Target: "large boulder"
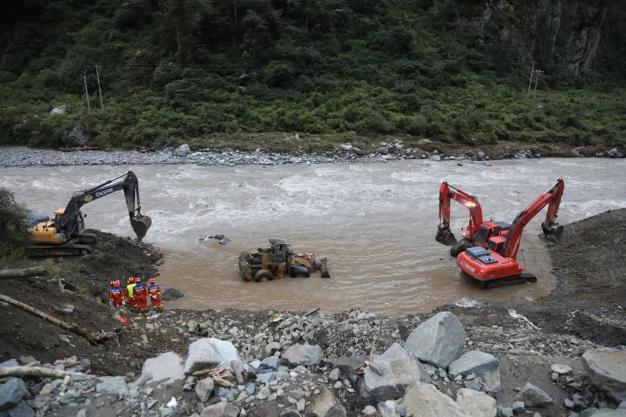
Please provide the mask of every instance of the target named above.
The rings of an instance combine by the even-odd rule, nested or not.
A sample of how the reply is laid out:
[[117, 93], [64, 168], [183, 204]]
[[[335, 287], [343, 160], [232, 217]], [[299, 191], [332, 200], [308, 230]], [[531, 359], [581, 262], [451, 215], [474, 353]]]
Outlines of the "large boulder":
[[423, 362], [429, 363], [441, 368], [447, 368], [449, 364], [460, 356], [463, 349], [465, 337], [465, 332], [461, 323], [455, 315], [449, 312], [440, 312], [423, 323], [411, 332], [405, 344], [405, 348], [408, 353]]
[[517, 393], [516, 399], [524, 402], [525, 406], [534, 407], [542, 407], [550, 405], [554, 403], [554, 399], [548, 394], [536, 386], [530, 383], [526, 383], [526, 384], [518, 394]]
[[189, 347], [188, 355], [185, 364], [185, 373], [190, 374], [197, 370], [211, 366], [229, 367], [233, 360], [241, 361], [238, 352], [231, 342], [213, 338], [202, 338], [192, 343]]
[[481, 392], [466, 388], [462, 388], [457, 391], [457, 403], [463, 411], [468, 417], [495, 417], [497, 413], [497, 407], [496, 400], [490, 396]]
[[626, 351], [609, 348], [588, 349], [583, 355], [582, 360], [592, 382], [599, 388], [605, 391], [618, 402], [626, 400]]
[[64, 143], [70, 146], [81, 146], [85, 145], [89, 142], [91, 138], [89, 134], [85, 132], [85, 131], [79, 124], [70, 130], [66, 132], [65, 136], [63, 139]]
[[406, 416], [417, 417], [466, 417], [462, 409], [453, 399], [438, 391], [436, 387], [430, 384], [418, 383], [408, 387], [404, 399], [404, 403], [406, 407]]
[[316, 366], [320, 364], [322, 356], [322, 349], [317, 345], [311, 345], [307, 344], [297, 344], [290, 347], [283, 353], [282, 358], [286, 360], [293, 365]]
[[417, 382], [430, 382], [430, 378], [427, 372], [419, 361], [409, 356], [407, 352], [399, 344], [395, 343], [380, 355], [375, 355], [369, 365], [365, 368], [361, 388], [361, 395], [376, 402], [386, 401], [400, 397], [404, 395], [406, 387]]
[[140, 379], [141, 382], [153, 382], [174, 383], [180, 381], [184, 381], [185, 377], [183, 362], [182, 358], [174, 352], [166, 352], [156, 356], [158, 357], [148, 359], [144, 362]]
[[189, 145], [187, 144], [182, 144], [173, 150], [173, 155], [176, 156], [180, 157], [184, 157], [188, 155], [192, 152]]
[[316, 397], [314, 397], [310, 411], [315, 417], [346, 417], [347, 413], [346, 409], [337, 400], [332, 394], [332, 393], [325, 388], [323, 388], [320, 394]]
[[479, 351], [470, 351], [465, 353], [451, 363], [448, 369], [449, 374], [455, 377], [459, 375], [465, 376], [470, 374], [474, 374], [480, 377], [488, 390], [493, 392], [501, 390], [500, 389], [499, 361], [491, 354]]
[[0, 411], [8, 410], [16, 406], [24, 397], [28, 395], [28, 391], [24, 383], [21, 379], [17, 378], [12, 378], [0, 386]]
[[0, 416], [5, 417], [35, 417], [34, 410], [24, 401], [22, 401], [13, 408], [7, 411], [0, 414]]

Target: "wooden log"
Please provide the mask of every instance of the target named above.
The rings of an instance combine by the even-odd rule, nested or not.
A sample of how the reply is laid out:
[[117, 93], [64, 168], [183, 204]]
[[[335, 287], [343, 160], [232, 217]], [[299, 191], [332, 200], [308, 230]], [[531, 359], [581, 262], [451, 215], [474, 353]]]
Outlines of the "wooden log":
[[69, 323], [52, 316], [27, 304], [21, 302], [3, 294], [0, 294], [0, 301], [3, 301], [37, 316], [58, 326], [67, 331], [74, 333], [83, 337], [93, 344], [100, 344], [102, 341], [111, 337], [111, 335], [106, 333], [101, 333], [101, 334], [89, 332], [89, 331], [74, 324]]
[[65, 371], [40, 367], [18, 366], [11, 367], [0, 367], [0, 378], [9, 377], [18, 377], [22, 378], [26, 377], [51, 378], [62, 378], [76, 376], [84, 376], [89, 375], [78, 372]]
[[45, 275], [47, 272], [44, 267], [29, 267], [31, 268], [13, 269], [8, 269], [0, 270], [0, 279], [4, 279], [21, 278], [30, 277], [40, 275]]

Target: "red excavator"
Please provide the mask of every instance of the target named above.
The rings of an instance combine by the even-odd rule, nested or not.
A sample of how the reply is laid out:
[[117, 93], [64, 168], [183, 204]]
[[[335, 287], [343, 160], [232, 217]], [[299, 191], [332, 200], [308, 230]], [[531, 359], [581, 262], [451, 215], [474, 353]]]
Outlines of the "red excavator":
[[[486, 248], [490, 239], [497, 236], [506, 237], [511, 225], [505, 222], [483, 221], [482, 213], [482, 209], [476, 197], [448, 184], [447, 182], [442, 182], [439, 191], [439, 223], [435, 240], [445, 245], [451, 246], [450, 252], [451, 256], [455, 257], [469, 247], [478, 246]], [[457, 241], [455, 235], [451, 232], [450, 226], [451, 199], [459, 203], [469, 209], [470, 215], [468, 226], [463, 231], [463, 238]]]
[[480, 246], [471, 246], [457, 256], [458, 265], [464, 273], [481, 282], [484, 288], [506, 284], [529, 282], [536, 282], [537, 278], [533, 275], [525, 272], [516, 259], [524, 227], [545, 207], [548, 206], [546, 217], [541, 225], [544, 235], [548, 238], [554, 240], [560, 239], [563, 228], [556, 223], [556, 218], [564, 188], [564, 182], [561, 178], [548, 191], [541, 195], [526, 208], [518, 214], [507, 233], [493, 236], [488, 239], [486, 247]]

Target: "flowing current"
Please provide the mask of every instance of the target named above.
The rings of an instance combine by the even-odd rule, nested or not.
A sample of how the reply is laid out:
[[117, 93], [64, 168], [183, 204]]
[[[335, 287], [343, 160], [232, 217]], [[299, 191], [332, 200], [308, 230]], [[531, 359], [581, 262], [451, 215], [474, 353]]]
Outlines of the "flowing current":
[[[167, 306], [188, 308], [295, 309], [320, 308], [327, 311], [338, 311], [356, 307], [376, 313], [392, 315], [423, 311], [448, 303], [500, 302], [532, 300], [547, 294], [555, 287], [546, 246], [538, 237], [545, 210], [526, 227], [518, 260], [539, 277], [538, 283], [484, 290], [460, 275], [454, 260], [448, 255], [448, 247], [435, 242], [439, 183], [443, 180], [479, 197], [485, 218], [511, 222], [518, 212], [561, 177], [565, 179], [565, 191], [558, 219], [563, 224], [626, 205], [626, 160], [588, 159], [542, 159], [463, 163], [420, 160], [376, 163], [270, 166], [209, 167], [190, 165], [99, 166], [1, 168], [0, 187], [8, 188], [35, 213], [50, 214], [55, 207], [63, 207], [75, 191], [133, 170], [139, 179], [143, 211], [154, 220], [145, 240], [160, 247], [165, 255], [160, 278], [161, 287], [178, 287], [186, 297]], [[288, 278], [264, 283], [244, 282], [238, 279], [238, 256], [242, 251], [268, 246], [268, 238], [286, 239], [297, 252], [312, 252], [327, 257], [332, 279], [321, 279], [317, 273], [310, 278]], [[121, 192], [84, 206], [87, 226], [127, 236], [133, 236]], [[452, 227], [458, 239], [469, 216], [466, 208], [452, 202]], [[198, 241], [201, 235], [224, 234], [232, 243], [223, 246], [214, 241]]]

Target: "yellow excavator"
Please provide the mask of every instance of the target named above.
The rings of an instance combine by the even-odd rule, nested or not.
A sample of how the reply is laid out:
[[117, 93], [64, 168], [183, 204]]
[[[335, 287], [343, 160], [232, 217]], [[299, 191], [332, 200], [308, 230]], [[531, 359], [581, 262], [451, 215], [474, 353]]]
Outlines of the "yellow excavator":
[[131, 225], [138, 239], [141, 240], [146, 234], [151, 225], [151, 217], [141, 214], [138, 180], [134, 172], [130, 171], [127, 174], [120, 176], [89, 189], [74, 193], [66, 207], [55, 210], [53, 220], [46, 216], [34, 216], [29, 223], [28, 233], [33, 243], [27, 247], [29, 256], [34, 257], [65, 256], [78, 256], [90, 253], [92, 249], [90, 245], [96, 242], [95, 235], [84, 232], [85, 228], [84, 217], [80, 210], [83, 205], [118, 191], [124, 192]]

